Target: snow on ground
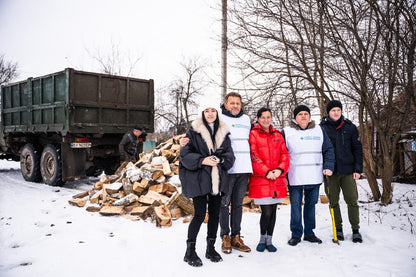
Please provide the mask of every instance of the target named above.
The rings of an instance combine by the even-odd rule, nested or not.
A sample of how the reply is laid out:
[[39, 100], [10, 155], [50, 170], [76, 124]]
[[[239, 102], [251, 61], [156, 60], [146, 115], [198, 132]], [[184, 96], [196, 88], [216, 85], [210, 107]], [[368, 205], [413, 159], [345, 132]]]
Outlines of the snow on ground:
[[[394, 204], [384, 207], [376, 203], [367, 203], [370, 189], [365, 179], [358, 182], [360, 196], [361, 230], [364, 242], [360, 244], [352, 243], [350, 226], [348, 222], [345, 203], [341, 200], [345, 240], [338, 245], [332, 242], [332, 229], [328, 205], [319, 203], [316, 212], [317, 222], [316, 235], [324, 241], [319, 245], [303, 241], [293, 248], [286, 243], [289, 238], [290, 206], [280, 206], [273, 239], [278, 251], [273, 253], [255, 251], [259, 236], [259, 214], [244, 213], [242, 224], [242, 234], [246, 243], [254, 250], [250, 254], [236, 251], [228, 255], [220, 253], [225, 261], [215, 264], [204, 258], [206, 226], [202, 226], [197, 243], [197, 251], [204, 264], [201, 268], [192, 268], [183, 261], [188, 224], [178, 220], [173, 222], [173, 226], [160, 228], [150, 221], [133, 221], [117, 216], [112, 217], [102, 216], [68, 204], [73, 195], [90, 189], [95, 179], [72, 182], [62, 187], [52, 187], [44, 184], [25, 182], [20, 174], [19, 163], [15, 162], [0, 161], [0, 276], [35, 276], [39, 277], [92, 276], [213, 276], [217, 275], [230, 276], [416, 276], [416, 185], [394, 183]], [[220, 250], [221, 244], [217, 239], [216, 250]]]

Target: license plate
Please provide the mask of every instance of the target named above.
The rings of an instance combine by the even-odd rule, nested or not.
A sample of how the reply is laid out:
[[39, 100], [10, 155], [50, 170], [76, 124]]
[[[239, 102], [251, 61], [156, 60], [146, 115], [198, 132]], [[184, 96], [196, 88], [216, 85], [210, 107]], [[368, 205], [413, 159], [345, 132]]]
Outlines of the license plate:
[[91, 148], [91, 142], [74, 142], [70, 144], [70, 147], [73, 148]]

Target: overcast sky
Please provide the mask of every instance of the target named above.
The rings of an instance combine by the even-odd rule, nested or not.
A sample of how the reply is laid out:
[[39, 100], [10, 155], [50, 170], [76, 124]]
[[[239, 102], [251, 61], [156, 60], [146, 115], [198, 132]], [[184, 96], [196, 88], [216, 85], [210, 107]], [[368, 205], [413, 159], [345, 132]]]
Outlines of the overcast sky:
[[220, 68], [221, 48], [219, 40], [221, 28], [220, 22], [221, 12], [215, 7], [221, 1], [197, 0], [33, 0], [0, 0], [0, 53], [6, 55], [6, 59], [17, 62], [19, 66], [19, 80], [43, 75], [62, 70], [67, 67], [88, 71], [99, 71], [100, 69], [92, 57], [99, 52], [104, 56], [110, 51], [112, 45], [117, 45], [124, 59], [142, 57], [134, 70], [134, 78], [154, 79], [156, 88], [165, 85], [177, 75], [183, 57], [200, 57], [216, 69], [208, 73], [214, 75]]

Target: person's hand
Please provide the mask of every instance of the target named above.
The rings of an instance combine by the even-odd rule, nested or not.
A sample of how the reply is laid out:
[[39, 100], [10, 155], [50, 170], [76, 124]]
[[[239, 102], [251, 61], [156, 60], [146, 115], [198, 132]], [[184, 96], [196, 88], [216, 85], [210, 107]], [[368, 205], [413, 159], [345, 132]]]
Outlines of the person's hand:
[[332, 171], [328, 169], [324, 169], [323, 172], [323, 174], [328, 176], [332, 176], [333, 172]]
[[356, 180], [360, 179], [361, 175], [360, 173], [355, 173], [354, 171], [353, 175], [353, 179]]
[[275, 174], [276, 180], [282, 173], [282, 171], [280, 169], [277, 169], [273, 170], [273, 173]]
[[213, 167], [218, 165], [219, 161], [214, 161], [211, 157], [211, 156], [204, 158], [204, 160], [202, 162], [203, 165], [211, 166]]
[[274, 180], [276, 179], [275, 174], [274, 175], [273, 171], [269, 171], [267, 175], [266, 176], [267, 179]]
[[182, 147], [186, 146], [189, 141], [189, 138], [185, 137], [184, 137], [180, 139], [179, 142], [181, 147]]

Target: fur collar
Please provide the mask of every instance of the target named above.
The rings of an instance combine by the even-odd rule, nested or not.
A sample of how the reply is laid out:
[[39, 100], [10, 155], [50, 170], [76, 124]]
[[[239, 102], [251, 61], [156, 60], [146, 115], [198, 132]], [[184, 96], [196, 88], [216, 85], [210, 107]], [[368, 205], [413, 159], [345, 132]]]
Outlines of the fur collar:
[[305, 129], [303, 129], [297, 124], [295, 120], [292, 120], [291, 122], [290, 120], [289, 127], [293, 128], [297, 130], [302, 130], [311, 129], [315, 127], [316, 125], [314, 120], [310, 121]]
[[194, 131], [200, 134], [203, 139], [207, 145], [209, 149], [215, 152], [216, 149], [221, 146], [229, 132], [229, 128], [225, 123], [220, 120], [217, 132], [215, 136], [216, 145], [213, 145], [210, 134], [211, 130], [208, 130], [204, 124], [202, 120], [202, 118], [198, 118], [193, 121], [191, 125]]

